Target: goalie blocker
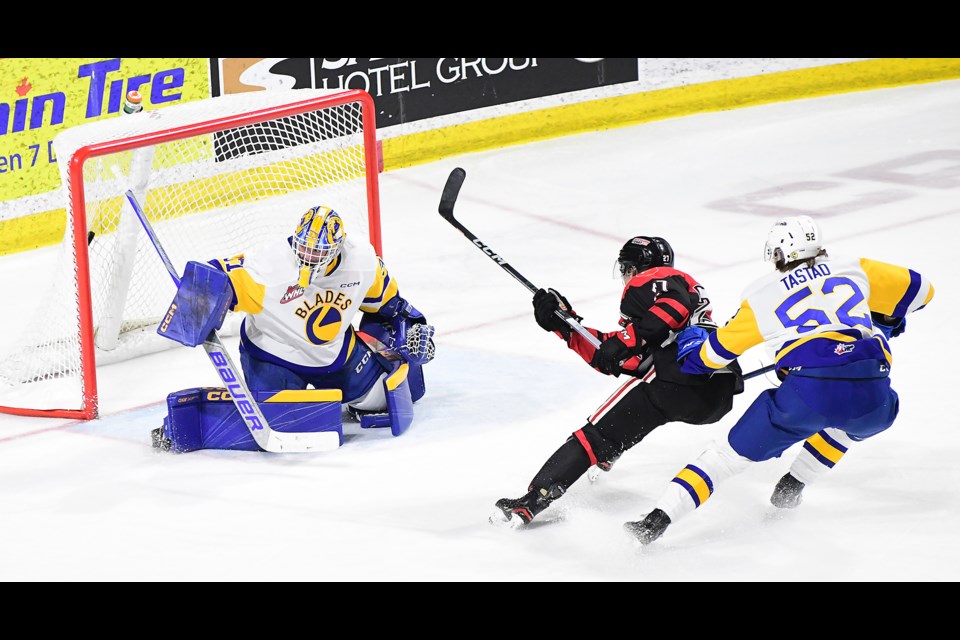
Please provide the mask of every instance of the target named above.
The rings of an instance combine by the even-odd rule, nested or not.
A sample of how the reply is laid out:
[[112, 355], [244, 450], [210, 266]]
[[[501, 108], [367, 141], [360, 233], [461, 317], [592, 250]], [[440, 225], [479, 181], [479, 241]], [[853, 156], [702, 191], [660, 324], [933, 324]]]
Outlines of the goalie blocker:
[[[262, 451], [244, 422], [228, 388], [206, 387], [187, 389], [171, 393], [167, 399], [167, 413], [162, 426], [152, 432], [153, 447], [180, 453], [204, 449]], [[226, 274], [206, 264], [192, 261], [187, 264], [176, 295], [157, 331], [160, 335], [190, 347], [201, 345], [211, 333], [220, 328], [233, 299], [233, 289]], [[413, 403], [425, 394], [422, 365], [406, 361], [389, 359], [384, 355], [396, 342], [395, 329], [373, 322], [366, 322], [358, 334], [391, 373], [382, 380], [387, 403], [386, 412], [360, 414], [361, 428], [389, 427], [394, 437], [403, 434], [413, 422]], [[342, 446], [342, 392], [337, 389], [254, 391], [254, 399], [274, 431], [295, 433], [328, 431], [337, 433]]]

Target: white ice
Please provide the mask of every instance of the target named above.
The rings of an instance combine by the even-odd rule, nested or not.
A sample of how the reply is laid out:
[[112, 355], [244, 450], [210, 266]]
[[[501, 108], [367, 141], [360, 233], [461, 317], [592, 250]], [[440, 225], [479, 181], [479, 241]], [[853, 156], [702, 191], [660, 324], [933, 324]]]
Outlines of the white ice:
[[[162, 422], [167, 392], [219, 382], [202, 350], [181, 348], [100, 369], [101, 418], [90, 423], [0, 415], [0, 580], [16, 581], [955, 581], [960, 573], [960, 424], [949, 401], [957, 385], [952, 323], [960, 316], [955, 265], [960, 208], [960, 81], [951, 81], [857, 93], [685, 117], [448, 158], [433, 164], [381, 174], [385, 258], [402, 291], [437, 327], [438, 358], [425, 369], [427, 389], [410, 430], [400, 437], [346, 423], [344, 447], [326, 454], [297, 454], [209, 451], [177, 455], [151, 450], [148, 431]], [[711, 440], [723, 436], [756, 395], [775, 381], [753, 378], [727, 418], [709, 427], [670, 423], [658, 429], [592, 484], [585, 477], [526, 530], [499, 529], [486, 522], [498, 497], [519, 497], [543, 462], [619, 384], [593, 371], [533, 321], [529, 292], [437, 214], [440, 191], [450, 170], [459, 165], [468, 172], [455, 215], [532, 283], [564, 292], [590, 327], [615, 329], [620, 287], [610, 274], [618, 249], [633, 234], [663, 235], [677, 250], [677, 266], [690, 271], [708, 288], [721, 323], [735, 310], [742, 287], [771, 267], [760, 260], [766, 229], [779, 210], [808, 211], [819, 218], [830, 253], [865, 256], [911, 267], [932, 279], [937, 294], [929, 307], [909, 317], [906, 333], [894, 341], [893, 382], [901, 397], [901, 416], [891, 429], [853, 448], [828, 476], [807, 488], [801, 508], [777, 513], [767, 499], [798, 449], [756, 466], [722, 485], [702, 508], [672, 526], [660, 541], [638, 552], [621, 527], [647, 513], [668, 481]], [[0, 257], [0, 282], [30, 280], [29, 260]], [[767, 363], [766, 354], [749, 352], [741, 360], [746, 371]]]

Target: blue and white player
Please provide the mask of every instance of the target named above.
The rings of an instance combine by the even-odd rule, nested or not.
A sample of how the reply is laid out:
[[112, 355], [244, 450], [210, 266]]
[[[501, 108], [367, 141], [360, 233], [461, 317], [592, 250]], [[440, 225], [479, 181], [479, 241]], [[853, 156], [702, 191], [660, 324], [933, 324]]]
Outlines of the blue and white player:
[[[246, 314], [241, 325], [240, 356], [244, 378], [251, 393], [315, 389], [342, 391], [342, 401], [354, 414], [377, 413], [387, 410], [390, 384], [384, 382], [397, 369], [396, 356], [420, 377], [411, 387], [413, 402], [423, 395], [421, 367], [435, 356], [434, 327], [400, 294], [397, 283], [368, 241], [354, 241], [337, 212], [328, 206], [314, 206], [303, 214], [290, 237], [279, 237], [253, 250], [229, 258], [188, 263], [171, 311], [183, 316], [186, 321], [162, 324], [158, 333], [193, 347], [202, 341], [211, 328], [219, 328], [227, 309]], [[170, 448], [158, 434], [154, 434], [155, 446]], [[202, 317], [200, 322], [187, 322], [191, 315]], [[167, 439], [177, 430], [167, 427]], [[390, 358], [379, 351], [387, 346]]]
[[926, 307], [935, 293], [929, 279], [907, 268], [869, 259], [835, 259], [827, 255], [817, 223], [807, 215], [779, 219], [769, 230], [765, 248], [765, 260], [774, 262], [776, 270], [746, 287], [738, 311], [723, 327], [708, 335], [694, 327], [678, 335], [678, 358], [685, 373], [708, 375], [729, 364], [751, 347], [764, 343], [774, 351], [780, 387], [763, 391], [722, 440], [715, 442], [674, 477], [653, 508], [641, 521], [625, 523], [625, 529], [645, 545], [659, 538], [670, 524], [704, 504], [721, 482], [745, 470], [750, 464], [778, 457], [793, 444], [805, 442], [788, 473], [778, 482], [770, 501], [780, 509], [799, 506], [803, 488], [834, 466], [852, 444], [889, 429], [898, 414], [899, 400], [889, 381], [892, 357], [888, 340], [904, 332], [907, 314]]

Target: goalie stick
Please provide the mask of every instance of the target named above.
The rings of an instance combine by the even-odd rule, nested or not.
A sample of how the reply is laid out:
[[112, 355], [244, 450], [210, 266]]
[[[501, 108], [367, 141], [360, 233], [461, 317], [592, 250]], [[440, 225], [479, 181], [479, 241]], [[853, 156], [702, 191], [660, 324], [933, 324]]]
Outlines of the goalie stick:
[[[483, 242], [454, 217], [454, 207], [460, 190], [465, 179], [465, 170], [459, 167], [452, 170], [442, 191], [438, 212], [444, 219], [459, 230], [488, 257], [522, 284], [532, 293], [536, 293], [539, 289], [523, 276], [500, 256], [494, 252]], [[601, 343], [595, 336], [588, 331], [569, 313], [562, 309], [558, 309], [554, 312], [568, 325], [585, 339], [595, 348], [599, 348]]]
[[[269, 452], [313, 452], [337, 449], [340, 445], [340, 437], [338, 433], [329, 431], [317, 432], [279, 432], [271, 428], [246, 384], [241, 371], [237, 368], [222, 342], [217, 331], [213, 330], [202, 345], [224, 384], [230, 392], [231, 398], [251, 434], [259, 447]], [[180, 279], [175, 268], [162, 246], [147, 217], [132, 190], [126, 190], [126, 196], [150, 240], [165, 266], [175, 285], [179, 287]]]

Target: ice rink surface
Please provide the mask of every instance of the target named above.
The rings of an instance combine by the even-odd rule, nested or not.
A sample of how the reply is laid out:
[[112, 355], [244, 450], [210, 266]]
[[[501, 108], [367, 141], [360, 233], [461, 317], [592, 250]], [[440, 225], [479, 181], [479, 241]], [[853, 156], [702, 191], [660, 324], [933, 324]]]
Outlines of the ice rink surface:
[[[203, 350], [183, 347], [99, 369], [101, 419], [87, 422], [0, 416], [0, 579], [14, 581], [954, 581], [960, 573], [960, 423], [949, 400], [957, 387], [950, 324], [959, 316], [956, 262], [960, 204], [960, 81], [948, 81], [697, 115], [466, 155], [381, 175], [384, 257], [403, 294], [437, 326], [437, 359], [425, 368], [427, 391], [409, 431], [400, 437], [347, 422], [343, 447], [322, 455], [208, 451], [177, 455], [152, 450], [148, 432], [162, 422], [168, 392], [219, 383]], [[498, 497], [519, 497], [544, 461], [622, 381], [600, 375], [534, 323], [529, 292], [437, 214], [445, 177], [458, 165], [468, 172], [455, 215], [532, 283], [561, 290], [592, 328], [616, 329], [620, 284], [611, 269], [622, 242], [637, 234], [665, 236], [677, 252], [676, 264], [706, 285], [721, 323], [736, 309], [741, 288], [769, 269], [761, 255], [768, 225], [780, 213], [809, 213], [818, 219], [830, 254], [864, 256], [909, 267], [931, 278], [937, 293], [929, 307], [909, 317], [906, 332], [894, 341], [893, 381], [902, 401], [899, 419], [891, 429], [851, 449], [830, 475], [806, 489], [802, 507], [783, 514], [769, 505], [769, 495], [798, 449], [752, 468], [719, 487], [711, 500], [640, 552], [622, 532], [622, 523], [645, 515], [672, 476], [730, 427], [758, 393], [776, 382], [762, 377], [751, 380], [725, 420], [707, 427], [670, 423], [655, 431], [594, 483], [583, 478], [526, 530], [499, 529], [486, 522]], [[0, 257], [0, 283], [30, 279], [30, 255]], [[767, 354], [751, 350], [740, 360], [747, 371], [767, 363]]]

